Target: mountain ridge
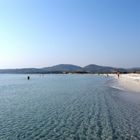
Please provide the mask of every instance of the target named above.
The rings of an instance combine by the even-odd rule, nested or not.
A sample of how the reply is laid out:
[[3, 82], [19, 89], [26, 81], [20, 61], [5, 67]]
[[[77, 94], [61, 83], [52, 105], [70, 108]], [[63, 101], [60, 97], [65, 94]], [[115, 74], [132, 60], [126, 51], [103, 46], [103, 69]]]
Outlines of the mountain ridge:
[[5, 69], [0, 69], [0, 73], [3, 74], [1, 73], [14, 74], [36, 74], [40, 73], [44, 74], [51, 73], [114, 73], [118, 71], [122, 73], [136, 72], [140, 72], [140, 67], [132, 68], [120, 68], [108, 66], [102, 66], [94, 64], [90, 64], [86, 66], [82, 67], [78, 66], [79, 65], [67, 64], [60, 64], [56, 65], [50, 67], [36, 68], [27, 68]]

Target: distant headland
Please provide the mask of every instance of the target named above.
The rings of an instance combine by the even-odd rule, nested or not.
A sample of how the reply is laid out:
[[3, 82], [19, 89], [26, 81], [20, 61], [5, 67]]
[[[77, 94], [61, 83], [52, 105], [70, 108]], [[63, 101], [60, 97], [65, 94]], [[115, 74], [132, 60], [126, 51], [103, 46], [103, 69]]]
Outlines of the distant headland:
[[0, 74], [61, 74], [76, 73], [83, 74], [90, 73], [94, 74], [96, 73], [100, 74], [105, 73], [115, 73], [119, 71], [121, 73], [140, 73], [140, 67], [134, 68], [118, 68], [107, 66], [101, 66], [93, 64], [88, 65], [84, 67], [76, 66], [78, 65], [66, 64], [58, 64], [60, 65], [51, 66], [53, 67], [36, 68], [29, 68], [13, 69], [0, 69]]

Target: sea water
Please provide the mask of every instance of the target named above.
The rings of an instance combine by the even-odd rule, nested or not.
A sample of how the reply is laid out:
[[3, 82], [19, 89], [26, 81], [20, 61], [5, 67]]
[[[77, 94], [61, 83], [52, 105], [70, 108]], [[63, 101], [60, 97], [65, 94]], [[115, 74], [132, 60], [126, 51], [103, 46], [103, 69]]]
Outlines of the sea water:
[[113, 78], [109, 77], [98, 76], [90, 75], [58, 75], [30, 75], [31, 79], [27, 81], [27, 75], [6, 75], [2, 74], [4, 75], [0, 75], [0, 140], [126, 140], [140, 140], [140, 94], [136, 93], [131, 93], [112, 86], [114, 82]]

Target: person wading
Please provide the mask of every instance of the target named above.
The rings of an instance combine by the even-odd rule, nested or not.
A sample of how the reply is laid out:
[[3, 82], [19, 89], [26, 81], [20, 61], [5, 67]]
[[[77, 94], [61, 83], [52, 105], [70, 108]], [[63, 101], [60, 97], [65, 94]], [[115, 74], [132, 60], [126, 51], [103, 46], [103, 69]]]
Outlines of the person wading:
[[30, 76], [27, 76], [27, 80], [30, 80]]

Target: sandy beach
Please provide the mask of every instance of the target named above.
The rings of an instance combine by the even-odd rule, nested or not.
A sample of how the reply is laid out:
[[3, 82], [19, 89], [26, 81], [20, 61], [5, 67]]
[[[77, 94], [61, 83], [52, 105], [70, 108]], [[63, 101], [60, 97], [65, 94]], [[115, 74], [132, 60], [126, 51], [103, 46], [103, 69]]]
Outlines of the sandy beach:
[[131, 73], [133, 74], [120, 74], [119, 80], [117, 76], [118, 75], [111, 75], [116, 79], [118, 79], [118, 84], [124, 88], [125, 89], [137, 92], [140, 92], [140, 74], [135, 74]]

